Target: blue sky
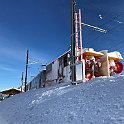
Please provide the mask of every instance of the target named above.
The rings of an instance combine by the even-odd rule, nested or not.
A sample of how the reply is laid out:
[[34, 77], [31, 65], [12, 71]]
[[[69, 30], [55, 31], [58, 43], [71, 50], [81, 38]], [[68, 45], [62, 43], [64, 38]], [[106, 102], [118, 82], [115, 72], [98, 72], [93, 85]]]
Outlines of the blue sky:
[[[21, 75], [22, 72], [25, 72], [25, 67], [26, 49], [29, 49], [29, 58], [33, 60], [38, 60], [44, 64], [48, 63], [60, 55], [67, 50], [70, 44], [70, 15], [71, 11], [70, 6], [70, 0], [56, 0], [52, 1], [40, 0], [0, 0], [0, 76], [0, 90], [12, 87], [17, 87], [20, 85]], [[124, 33], [124, 24], [118, 22], [124, 22], [124, 1], [122, 0], [114, 1], [116, 0], [76, 0], [76, 5], [77, 10], [82, 8], [82, 18], [83, 22], [100, 27], [109, 31], [105, 34], [103, 34], [92, 30], [92, 29], [83, 26], [83, 47], [93, 47], [97, 51], [108, 49], [110, 51], [119, 50], [124, 58], [124, 41], [123, 37]], [[36, 75], [42, 68], [41, 65], [31, 65], [28, 71], [28, 80], [30, 80], [32, 76]], [[103, 17], [100, 20], [100, 14]]]

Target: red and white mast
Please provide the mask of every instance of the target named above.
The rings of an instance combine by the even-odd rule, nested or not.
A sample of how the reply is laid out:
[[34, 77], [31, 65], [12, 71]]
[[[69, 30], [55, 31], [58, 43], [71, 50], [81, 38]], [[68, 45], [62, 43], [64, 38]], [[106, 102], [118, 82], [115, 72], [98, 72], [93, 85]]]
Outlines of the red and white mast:
[[81, 58], [81, 62], [83, 58], [83, 53], [82, 46], [83, 48], [82, 39], [82, 28], [81, 15], [81, 10], [79, 8], [79, 24], [80, 36], [80, 48]]
[[78, 62], [78, 54], [79, 50], [78, 43], [78, 15], [79, 14], [75, 13], [75, 33], [76, 31], [75, 35], [76, 47], [76, 58]]

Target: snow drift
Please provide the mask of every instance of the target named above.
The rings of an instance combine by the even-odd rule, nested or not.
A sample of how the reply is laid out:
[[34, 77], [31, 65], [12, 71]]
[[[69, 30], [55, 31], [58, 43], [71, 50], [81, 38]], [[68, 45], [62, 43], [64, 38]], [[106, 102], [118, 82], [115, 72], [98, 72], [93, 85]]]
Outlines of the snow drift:
[[0, 124], [71, 124], [124, 124], [124, 76], [120, 75], [122, 76], [112, 77], [108, 77], [96, 78], [90, 81], [73, 86], [74, 85], [65, 85], [64, 83], [59, 85], [47, 88], [43, 88], [35, 90], [30, 91], [26, 93], [22, 93], [5, 100], [0, 103]]

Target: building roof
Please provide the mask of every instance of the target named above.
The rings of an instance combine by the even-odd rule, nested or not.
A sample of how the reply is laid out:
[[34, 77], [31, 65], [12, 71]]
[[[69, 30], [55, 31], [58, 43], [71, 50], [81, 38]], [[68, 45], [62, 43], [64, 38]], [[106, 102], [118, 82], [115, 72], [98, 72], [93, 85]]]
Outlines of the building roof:
[[1, 93], [7, 95], [14, 95], [22, 92], [18, 89], [12, 88], [10, 89], [8, 89], [0, 92]]

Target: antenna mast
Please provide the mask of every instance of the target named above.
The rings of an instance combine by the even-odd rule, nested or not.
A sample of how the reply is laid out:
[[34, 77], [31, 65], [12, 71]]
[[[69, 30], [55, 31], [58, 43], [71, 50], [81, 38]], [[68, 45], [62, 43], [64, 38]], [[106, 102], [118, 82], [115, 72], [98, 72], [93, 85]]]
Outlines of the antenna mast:
[[72, 84], [75, 80], [76, 82], [76, 68], [74, 64], [75, 64], [75, 0], [71, 0], [71, 62], [72, 66], [71, 67], [72, 73], [71, 77], [72, 75]]

